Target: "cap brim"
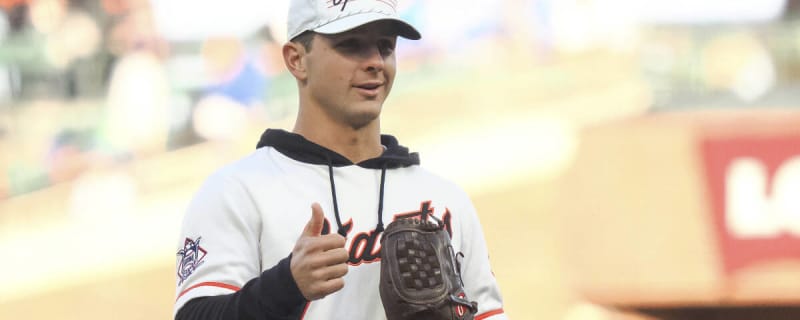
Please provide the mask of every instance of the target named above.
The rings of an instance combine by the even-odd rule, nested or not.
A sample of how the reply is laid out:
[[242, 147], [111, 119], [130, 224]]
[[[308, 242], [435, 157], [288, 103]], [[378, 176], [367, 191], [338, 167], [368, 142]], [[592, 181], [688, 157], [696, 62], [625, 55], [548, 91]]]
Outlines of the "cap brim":
[[312, 31], [323, 34], [336, 34], [348, 31], [368, 23], [382, 20], [394, 22], [397, 27], [398, 35], [411, 40], [418, 40], [421, 38], [421, 34], [413, 26], [399, 18], [389, 17], [384, 14], [371, 12], [366, 13], [357, 14], [342, 18], [316, 28]]

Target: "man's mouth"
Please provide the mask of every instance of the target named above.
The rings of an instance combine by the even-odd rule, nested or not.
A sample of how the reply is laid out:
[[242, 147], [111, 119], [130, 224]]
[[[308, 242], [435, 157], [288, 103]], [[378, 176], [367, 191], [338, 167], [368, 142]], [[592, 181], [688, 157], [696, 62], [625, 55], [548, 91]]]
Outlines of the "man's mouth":
[[378, 96], [380, 92], [380, 88], [383, 86], [383, 82], [379, 82], [371, 82], [361, 83], [353, 86], [359, 90], [360, 94], [368, 98], [374, 98]]
[[377, 83], [367, 83], [356, 85], [355, 87], [362, 89], [368, 90], [372, 90], [376, 89], [382, 85], [383, 84], [379, 83], [375, 82]]

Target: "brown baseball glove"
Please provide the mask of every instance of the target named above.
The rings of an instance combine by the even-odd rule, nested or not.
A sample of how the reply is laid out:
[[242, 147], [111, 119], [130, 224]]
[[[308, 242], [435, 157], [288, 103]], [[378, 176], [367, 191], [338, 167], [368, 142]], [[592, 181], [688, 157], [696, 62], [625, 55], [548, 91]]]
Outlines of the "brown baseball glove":
[[477, 302], [469, 301], [466, 296], [453, 248], [450, 242], [449, 234], [445, 231], [441, 222], [435, 223], [413, 219], [397, 219], [387, 226], [381, 239], [381, 260], [380, 295], [388, 320], [459, 320], [472, 319], [477, 311]]

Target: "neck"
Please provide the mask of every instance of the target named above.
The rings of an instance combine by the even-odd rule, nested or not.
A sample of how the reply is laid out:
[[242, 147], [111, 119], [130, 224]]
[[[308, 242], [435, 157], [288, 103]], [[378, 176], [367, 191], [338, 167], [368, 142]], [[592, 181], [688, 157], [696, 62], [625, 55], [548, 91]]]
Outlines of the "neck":
[[339, 123], [326, 121], [312, 121], [299, 115], [298, 116], [293, 132], [301, 135], [308, 140], [338, 153], [345, 157], [352, 162], [356, 163], [380, 156], [383, 152], [383, 148], [380, 141], [380, 125], [377, 119], [365, 126], [357, 129]]

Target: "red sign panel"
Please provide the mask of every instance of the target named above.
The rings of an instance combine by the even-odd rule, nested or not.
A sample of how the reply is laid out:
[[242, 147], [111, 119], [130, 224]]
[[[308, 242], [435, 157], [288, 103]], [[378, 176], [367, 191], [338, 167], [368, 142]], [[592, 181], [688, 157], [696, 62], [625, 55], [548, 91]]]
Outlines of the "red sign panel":
[[702, 149], [714, 224], [722, 256], [725, 272], [729, 274], [739, 269], [762, 262], [789, 259], [800, 260], [800, 136], [785, 136], [781, 137], [747, 137], [705, 140], [702, 144]]

